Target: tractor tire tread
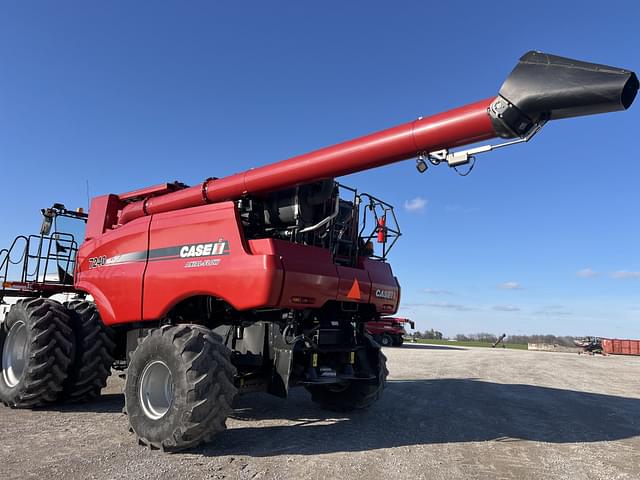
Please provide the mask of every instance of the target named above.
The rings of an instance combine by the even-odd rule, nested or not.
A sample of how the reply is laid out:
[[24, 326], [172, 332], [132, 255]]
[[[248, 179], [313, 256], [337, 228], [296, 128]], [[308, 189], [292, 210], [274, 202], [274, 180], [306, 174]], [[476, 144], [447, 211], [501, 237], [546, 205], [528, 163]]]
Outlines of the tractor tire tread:
[[2, 344], [15, 315], [21, 315], [20, 319], [27, 324], [31, 334], [29, 340], [27, 365], [20, 381], [15, 387], [9, 388], [3, 381], [2, 390], [2, 403], [13, 408], [31, 408], [43, 406], [58, 400], [67, 376], [68, 369], [72, 363], [72, 356], [74, 345], [73, 331], [71, 326], [69, 313], [63, 305], [56, 301], [45, 298], [19, 299], [9, 313], [2, 326]]
[[[138, 439], [138, 443], [151, 449], [173, 452], [191, 448], [208, 441], [216, 434], [226, 429], [226, 420], [232, 410], [233, 400], [238, 392], [232, 381], [236, 371], [231, 362], [231, 354], [228, 348], [224, 345], [221, 337], [205, 327], [191, 324], [184, 324], [175, 326], [164, 326], [152, 332], [151, 336], [162, 336], [175, 345], [177, 353], [181, 356], [187, 372], [188, 390], [182, 393], [186, 398], [188, 405], [179, 426], [163, 441], [154, 441], [132, 428]], [[144, 345], [143, 341], [138, 348]]]
[[64, 304], [69, 312], [76, 340], [76, 346], [73, 366], [70, 370], [61, 395], [61, 399], [71, 403], [87, 401], [99, 396], [111, 373], [111, 367], [114, 361], [115, 337], [114, 331], [103, 324], [98, 311], [94, 303], [86, 300], [76, 300]]

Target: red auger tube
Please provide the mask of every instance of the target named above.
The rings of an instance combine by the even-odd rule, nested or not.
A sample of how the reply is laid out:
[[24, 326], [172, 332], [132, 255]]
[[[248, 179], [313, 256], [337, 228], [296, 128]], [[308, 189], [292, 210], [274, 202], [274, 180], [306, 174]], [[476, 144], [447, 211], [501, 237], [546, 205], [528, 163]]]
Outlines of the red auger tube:
[[140, 216], [192, 207], [208, 203], [237, 199], [245, 195], [256, 195], [374, 168], [417, 156], [420, 152], [430, 152], [469, 144], [499, 136], [505, 138], [524, 137], [539, 123], [544, 121], [627, 109], [634, 101], [639, 85], [636, 75], [631, 71], [532, 51], [525, 54], [505, 81], [497, 96], [319, 150], [220, 179], [206, 181], [201, 185], [155, 196], [126, 205], [119, 218], [119, 224], [124, 224]]
[[208, 203], [237, 199], [245, 195], [277, 191], [284, 188], [348, 174], [381, 166], [414, 157], [419, 153], [464, 145], [492, 138], [497, 136], [487, 110], [494, 98], [490, 98], [475, 103], [414, 121], [352, 140], [275, 163], [215, 180], [209, 180], [199, 185], [127, 205], [122, 212], [119, 223], [123, 224], [141, 216], [191, 207]]

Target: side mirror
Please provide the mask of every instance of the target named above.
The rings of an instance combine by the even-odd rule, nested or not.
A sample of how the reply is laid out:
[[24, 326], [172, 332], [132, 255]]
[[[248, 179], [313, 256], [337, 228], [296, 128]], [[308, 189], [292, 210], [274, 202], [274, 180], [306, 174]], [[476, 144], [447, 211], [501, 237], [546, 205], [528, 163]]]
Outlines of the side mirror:
[[49, 235], [51, 231], [54, 216], [52, 212], [48, 209], [43, 209], [42, 212], [43, 216], [43, 220], [40, 231], [40, 235]]

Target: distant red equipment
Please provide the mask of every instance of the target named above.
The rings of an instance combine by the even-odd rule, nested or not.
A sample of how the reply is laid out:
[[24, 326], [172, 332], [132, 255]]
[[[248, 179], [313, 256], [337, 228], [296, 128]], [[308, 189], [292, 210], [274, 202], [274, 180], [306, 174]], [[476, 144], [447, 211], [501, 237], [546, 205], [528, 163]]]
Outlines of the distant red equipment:
[[381, 317], [381, 318], [366, 323], [366, 330], [379, 344], [386, 347], [391, 346], [401, 346], [404, 341], [404, 336], [408, 334], [404, 327], [408, 324], [410, 325], [411, 329], [415, 329], [415, 323], [407, 318], [393, 317]]
[[622, 339], [610, 339], [602, 338], [602, 348], [605, 353], [619, 355], [629, 355], [640, 356], [640, 340]]

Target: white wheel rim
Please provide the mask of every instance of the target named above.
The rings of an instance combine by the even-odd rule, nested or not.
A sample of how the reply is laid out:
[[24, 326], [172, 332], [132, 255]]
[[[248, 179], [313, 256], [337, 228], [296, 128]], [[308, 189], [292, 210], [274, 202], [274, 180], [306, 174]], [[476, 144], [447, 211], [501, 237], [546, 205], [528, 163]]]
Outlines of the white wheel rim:
[[24, 372], [27, 362], [27, 329], [24, 321], [17, 321], [10, 329], [5, 340], [2, 353], [2, 373], [4, 381], [8, 387], [12, 388], [19, 384]]
[[141, 377], [139, 393], [139, 399], [144, 413], [149, 419], [157, 420], [163, 417], [168, 411], [171, 406], [173, 399], [173, 384], [171, 372], [166, 364], [159, 359], [148, 364], [144, 369]]

